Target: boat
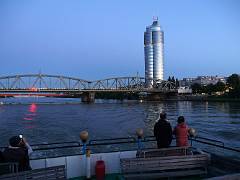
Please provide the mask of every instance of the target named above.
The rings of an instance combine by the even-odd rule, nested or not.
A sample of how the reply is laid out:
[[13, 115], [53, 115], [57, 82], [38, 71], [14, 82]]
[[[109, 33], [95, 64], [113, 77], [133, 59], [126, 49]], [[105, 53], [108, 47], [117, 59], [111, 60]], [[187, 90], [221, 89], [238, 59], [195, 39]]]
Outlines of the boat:
[[[189, 138], [190, 146], [186, 147], [178, 147], [174, 146], [174, 140], [171, 147], [166, 149], [156, 149], [156, 139], [152, 136], [147, 136], [142, 138], [134, 137], [128, 137], [104, 139], [93, 139], [82, 141], [58, 142], [47, 144], [36, 144], [32, 145], [36, 155], [31, 157], [30, 163], [33, 170], [29, 172], [40, 178], [50, 179], [55, 177], [57, 173], [60, 176], [55, 179], [68, 179], [75, 180], [88, 178], [96, 176], [97, 165], [100, 161], [104, 163], [104, 170], [106, 179], [153, 179], [163, 177], [174, 179], [183, 176], [183, 179], [219, 179], [223, 178], [228, 179], [240, 179], [240, 149], [226, 146], [222, 141], [197, 136]], [[30, 173], [22, 172], [14, 172], [10, 174], [1, 175], [0, 179], [11, 179], [25, 177]], [[153, 161], [158, 163], [163, 169], [154, 169], [152, 165]], [[170, 164], [173, 168], [168, 169], [164, 169], [166, 162]], [[138, 166], [146, 167], [151, 170], [145, 173], [146, 169], [142, 169]], [[137, 172], [133, 173], [133, 168], [137, 169]], [[202, 173], [197, 174], [198, 170], [202, 170]], [[175, 161], [178, 157], [182, 161]], [[187, 174], [188, 171], [192, 173]], [[191, 163], [185, 163], [191, 161]], [[36, 179], [32, 177], [30, 179]]]

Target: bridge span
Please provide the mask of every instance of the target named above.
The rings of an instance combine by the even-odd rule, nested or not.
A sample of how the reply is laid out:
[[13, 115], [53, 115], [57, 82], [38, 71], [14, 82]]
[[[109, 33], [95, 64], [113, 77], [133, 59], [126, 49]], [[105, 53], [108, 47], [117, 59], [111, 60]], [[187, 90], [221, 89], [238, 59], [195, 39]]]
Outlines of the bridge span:
[[163, 94], [176, 93], [177, 91], [174, 83], [167, 81], [159, 81], [152, 80], [152, 87], [147, 87], [145, 83], [146, 82], [145, 78], [141, 77], [120, 77], [91, 81], [85, 80], [78, 78], [63, 76], [56, 75], [38, 74], [23, 74], [25, 75], [20, 75], [4, 76], [0, 77], [0, 94], [3, 95], [8, 93], [29, 94], [34, 93], [38, 93], [42, 95], [45, 93], [49, 95], [49, 93], [68, 95], [75, 95], [77, 94], [82, 96], [82, 101], [86, 101], [89, 102], [94, 100], [94, 96], [96, 92], [103, 92], [136, 93], [144, 92], [150, 94]]

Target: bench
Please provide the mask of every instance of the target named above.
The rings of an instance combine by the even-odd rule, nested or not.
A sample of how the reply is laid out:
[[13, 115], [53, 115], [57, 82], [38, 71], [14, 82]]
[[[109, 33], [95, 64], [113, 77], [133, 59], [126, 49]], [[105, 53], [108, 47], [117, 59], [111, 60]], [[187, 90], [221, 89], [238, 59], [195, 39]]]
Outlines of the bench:
[[29, 180], [27, 179], [36, 180], [43, 180], [41, 179], [49, 180], [47, 179], [52, 180], [57, 179], [61, 180], [65, 180], [66, 179], [65, 166], [63, 165], [59, 165], [61, 166], [57, 166], [51, 167], [38, 169], [27, 171], [16, 173], [7, 174], [0, 176], [0, 180]]
[[186, 147], [182, 148], [174, 148], [158, 149], [142, 152], [138, 154], [138, 157], [134, 158], [126, 158], [120, 159], [120, 163], [123, 176], [127, 179], [151, 179], [165, 177], [174, 177], [183, 176], [200, 175], [207, 174], [207, 168], [209, 161], [209, 155], [204, 153], [200, 153], [194, 154], [189, 151]]
[[178, 156], [189, 155], [193, 154], [193, 153], [190, 147], [189, 146], [185, 146], [183, 147], [173, 147], [157, 149], [153, 149], [143, 150], [139, 152], [138, 151], [136, 157], [145, 157], [143, 158], [150, 157], [157, 157], [174, 156]]

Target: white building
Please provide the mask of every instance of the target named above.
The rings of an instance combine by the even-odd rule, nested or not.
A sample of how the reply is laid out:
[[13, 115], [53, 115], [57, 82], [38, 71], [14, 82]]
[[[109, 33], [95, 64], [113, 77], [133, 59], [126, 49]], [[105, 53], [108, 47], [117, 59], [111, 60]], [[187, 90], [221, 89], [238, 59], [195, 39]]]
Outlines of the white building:
[[192, 94], [192, 89], [188, 87], [179, 87], [178, 90], [178, 94]]
[[225, 77], [217, 76], [199, 76], [195, 78], [183, 78], [183, 79], [178, 82], [180, 82], [180, 86], [186, 86], [190, 87], [191, 85], [196, 83], [204, 86], [205, 85], [211, 84], [215, 85], [218, 82], [224, 82], [222, 83], [226, 84], [226, 79]]
[[153, 80], [158, 81], [163, 80], [164, 76], [164, 71], [163, 66], [164, 68], [163, 60], [164, 36], [163, 32], [161, 29], [158, 20], [154, 20], [152, 24], [146, 28], [146, 32], [144, 32], [144, 43], [145, 63], [145, 77], [147, 86], [150, 87], [153, 85]]
[[216, 82], [220, 82], [218, 81], [225, 83], [226, 83], [226, 81], [224, 77], [216, 76], [199, 76], [192, 82], [197, 83], [203, 85], [213, 84], [214, 85], [218, 83]]

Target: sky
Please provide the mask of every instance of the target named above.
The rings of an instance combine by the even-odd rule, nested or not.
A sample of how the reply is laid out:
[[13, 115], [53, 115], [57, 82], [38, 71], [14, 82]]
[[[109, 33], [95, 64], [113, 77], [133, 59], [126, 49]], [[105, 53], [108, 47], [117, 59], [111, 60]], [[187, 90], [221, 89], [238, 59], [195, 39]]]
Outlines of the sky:
[[174, 76], [180, 79], [184, 77], [195, 77], [201, 75], [211, 75], [228, 76], [234, 73], [240, 73], [240, 0], [234, 0], [141, 0], [84, 0], [0, 0], [0, 76], [39, 73], [69, 76], [89, 80], [103, 79], [112, 77], [135, 76], [144, 76], [144, 50], [143, 37], [146, 26], [151, 25], [153, 16], [157, 16], [164, 34], [164, 77]]

